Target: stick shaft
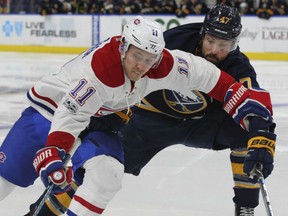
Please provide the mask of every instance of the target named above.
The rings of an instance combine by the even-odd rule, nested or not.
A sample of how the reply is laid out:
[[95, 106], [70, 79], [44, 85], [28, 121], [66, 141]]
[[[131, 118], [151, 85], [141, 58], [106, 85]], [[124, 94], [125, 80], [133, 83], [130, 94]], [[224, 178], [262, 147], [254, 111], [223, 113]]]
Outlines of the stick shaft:
[[271, 204], [269, 198], [267, 189], [265, 184], [264, 177], [262, 176], [260, 176], [258, 182], [259, 180], [260, 188], [262, 195], [264, 203], [266, 210], [268, 216], [274, 216]]

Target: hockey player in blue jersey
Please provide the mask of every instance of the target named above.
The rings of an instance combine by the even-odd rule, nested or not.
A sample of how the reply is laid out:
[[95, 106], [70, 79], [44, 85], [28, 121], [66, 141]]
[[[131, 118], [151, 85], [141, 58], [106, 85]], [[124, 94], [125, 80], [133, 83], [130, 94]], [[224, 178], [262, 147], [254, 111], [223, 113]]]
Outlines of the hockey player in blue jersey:
[[[260, 128], [254, 129], [252, 124], [250, 134], [238, 125], [222, 110], [219, 102], [199, 91], [183, 91], [177, 92], [164, 89], [150, 94], [141, 101], [141, 105], [133, 109], [133, 115], [128, 125], [121, 131], [125, 155], [125, 172], [138, 175], [143, 167], [160, 151], [169, 146], [180, 143], [190, 147], [218, 150], [230, 148], [231, 152], [230, 157], [234, 182], [234, 190], [235, 216], [254, 216], [254, 208], [258, 205], [259, 197], [259, 185], [253, 180], [248, 175], [256, 161], [264, 165], [263, 173], [266, 178], [273, 170], [273, 160], [274, 150], [267, 147], [253, 149], [250, 145], [260, 137], [267, 141], [276, 139], [273, 124], [269, 125], [270, 131], [265, 132], [257, 129], [264, 129], [267, 125], [258, 124]], [[210, 10], [203, 23], [186, 24], [164, 32], [166, 47], [170, 49], [179, 49], [205, 58], [227, 72], [247, 87], [259, 87], [254, 69], [249, 60], [240, 50], [238, 43], [241, 31], [241, 18], [237, 10], [225, 5], [218, 4]], [[247, 157], [247, 147], [249, 152]]]
[[[263, 173], [266, 178], [272, 172], [274, 150], [267, 148], [252, 149], [251, 144], [260, 136], [265, 140], [275, 140], [274, 126], [270, 127], [270, 132], [265, 132], [252, 129], [250, 133], [244, 130], [231, 119], [221, 108], [221, 104], [217, 101], [199, 91], [193, 91], [179, 92], [167, 90], [160, 90], [149, 95], [141, 101], [141, 105], [133, 109], [133, 116], [129, 123], [122, 132], [122, 140], [124, 144], [125, 160], [125, 172], [137, 175], [153, 156], [166, 147], [179, 143], [191, 147], [218, 150], [230, 148], [231, 152], [230, 157], [234, 182], [234, 190], [235, 216], [254, 216], [254, 208], [258, 205], [259, 197], [259, 184], [252, 181], [248, 174], [252, 169], [255, 160], [264, 165]], [[166, 47], [170, 49], [179, 49], [205, 58], [227, 72], [247, 87], [259, 87], [254, 69], [249, 60], [240, 50], [238, 43], [241, 31], [241, 18], [237, 10], [225, 5], [216, 5], [205, 18], [204, 23], [186, 24], [164, 32]], [[265, 125], [259, 126], [261, 130], [266, 127]], [[247, 157], [247, 147], [249, 152]]]
[[[241, 216], [254, 215], [254, 208], [258, 205], [259, 195], [259, 186], [254, 179], [249, 178], [249, 173], [253, 174], [253, 169], [257, 163], [261, 163], [263, 167], [262, 173], [266, 178], [273, 170], [274, 147], [267, 147], [257, 144], [257, 139], [275, 144], [274, 124], [257, 119], [251, 120], [249, 133], [234, 122], [232, 118], [222, 110], [222, 104], [200, 91], [181, 91], [161, 90], [150, 94], [144, 98], [138, 107], [133, 108], [133, 115], [129, 122], [119, 134], [123, 143], [125, 156], [125, 172], [138, 175], [143, 167], [160, 151], [169, 146], [181, 143], [190, 147], [218, 150], [230, 148], [232, 152], [230, 156], [234, 181], [234, 190], [235, 216]], [[259, 87], [254, 69], [245, 55], [239, 51], [238, 42], [241, 30], [241, 19], [236, 9], [222, 5], [216, 5], [205, 18], [204, 23], [196, 23], [180, 26], [165, 32], [164, 36], [167, 49], [178, 49], [201, 56], [212, 62], [249, 87]], [[65, 210], [64, 205], [56, 205], [67, 198], [67, 195], [51, 196], [40, 215], [58, 215], [61, 211], [61, 206]], [[73, 197], [73, 190], [68, 192], [69, 196]], [[243, 127], [249, 127], [241, 121]]]

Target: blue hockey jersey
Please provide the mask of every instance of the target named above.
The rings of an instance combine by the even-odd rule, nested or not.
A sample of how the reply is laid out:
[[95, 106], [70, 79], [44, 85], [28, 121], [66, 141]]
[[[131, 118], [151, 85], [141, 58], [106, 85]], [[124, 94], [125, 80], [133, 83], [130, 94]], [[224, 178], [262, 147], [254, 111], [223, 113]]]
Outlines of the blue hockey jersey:
[[[202, 116], [212, 108], [218, 107], [221, 108], [221, 103], [213, 99], [206, 94], [197, 90], [189, 91], [173, 91], [164, 89], [152, 93], [145, 97], [141, 102], [140, 108], [146, 109], [152, 111], [165, 114], [177, 118], [198, 118]], [[200, 48], [202, 37], [200, 34], [201, 27], [203, 23], [189, 23], [191, 24], [182, 25], [171, 29], [164, 32], [164, 37], [166, 44], [166, 48], [172, 50], [177, 49], [195, 54], [196, 55], [201, 56]], [[237, 80], [243, 82], [246, 87], [260, 87], [256, 79], [256, 73], [248, 58], [241, 52], [239, 46], [237, 49], [229, 54], [226, 59], [218, 64], [217, 67], [231, 75]]]

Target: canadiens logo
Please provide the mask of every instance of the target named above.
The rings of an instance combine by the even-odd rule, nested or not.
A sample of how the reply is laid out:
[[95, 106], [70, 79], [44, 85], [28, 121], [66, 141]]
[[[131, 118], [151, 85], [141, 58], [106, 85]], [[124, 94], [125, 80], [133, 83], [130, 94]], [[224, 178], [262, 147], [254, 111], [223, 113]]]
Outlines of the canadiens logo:
[[6, 158], [6, 156], [4, 152], [0, 152], [0, 163], [4, 163], [4, 162]]
[[135, 25], [139, 25], [140, 24], [140, 20], [139, 19], [135, 19], [134, 22]]

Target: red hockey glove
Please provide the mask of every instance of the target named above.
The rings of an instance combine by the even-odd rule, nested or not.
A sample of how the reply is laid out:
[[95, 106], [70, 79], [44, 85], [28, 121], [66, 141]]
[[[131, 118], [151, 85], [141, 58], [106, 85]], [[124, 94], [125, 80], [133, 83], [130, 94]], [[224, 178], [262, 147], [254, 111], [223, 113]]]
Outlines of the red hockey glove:
[[53, 193], [60, 193], [64, 192], [70, 188], [70, 184], [73, 176], [72, 168], [70, 167], [64, 167], [62, 160], [66, 154], [65, 150], [54, 147], [46, 147], [44, 148], [39, 150], [36, 154], [36, 156], [33, 162], [36, 171], [41, 178], [41, 179], [45, 186], [46, 187], [48, 186], [49, 182], [52, 182], [57, 187], [53, 187], [56, 189], [53, 189]]
[[257, 181], [256, 168], [256, 164], [260, 164], [262, 168], [262, 173], [264, 178], [265, 178], [270, 175], [274, 167], [273, 163], [274, 161], [273, 157], [274, 159], [275, 146], [276, 136], [274, 133], [265, 131], [257, 131], [254, 135], [254, 136], [249, 139], [248, 144], [248, 153], [244, 162], [244, 169], [243, 171], [247, 174], [256, 182]]
[[241, 83], [234, 83], [228, 90], [224, 98], [224, 104], [223, 108], [227, 113], [233, 117], [234, 121], [247, 131], [248, 131], [249, 127], [249, 122], [248, 117], [252, 117], [254, 116], [259, 117], [263, 119], [267, 122], [273, 122], [272, 115], [272, 106], [269, 92], [263, 89], [258, 88], [258, 89], [254, 88], [248, 89]]

